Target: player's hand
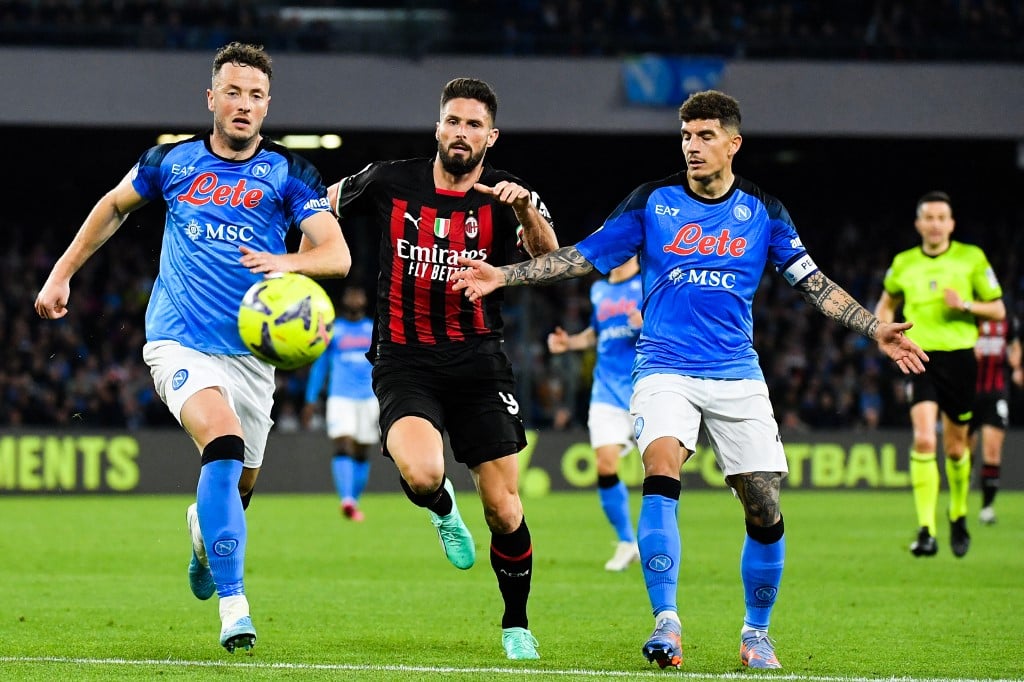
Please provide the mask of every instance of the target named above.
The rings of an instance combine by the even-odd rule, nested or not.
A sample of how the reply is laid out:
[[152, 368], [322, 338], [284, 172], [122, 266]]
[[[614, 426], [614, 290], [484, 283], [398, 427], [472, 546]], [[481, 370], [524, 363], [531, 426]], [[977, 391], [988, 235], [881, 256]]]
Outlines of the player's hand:
[[289, 272], [292, 268], [289, 266], [284, 254], [274, 254], [266, 252], [259, 252], [245, 246], [238, 246], [243, 255], [240, 260], [241, 264], [255, 274], [260, 274], [269, 275], [278, 273]]
[[524, 187], [516, 183], [507, 181], [501, 181], [492, 187], [479, 182], [474, 184], [474, 189], [479, 192], [494, 197], [498, 202], [512, 206], [518, 216], [525, 212], [531, 204], [531, 192]]
[[547, 336], [547, 347], [552, 354], [558, 354], [563, 353], [569, 350], [569, 335], [562, 327], [556, 327], [554, 331]]
[[881, 323], [877, 329], [875, 338], [881, 351], [891, 358], [904, 374], [919, 374], [925, 372], [925, 367], [923, 363], [929, 360], [927, 354], [915, 343], [905, 336], [904, 332], [912, 328], [913, 324], [908, 322], [900, 323]]
[[458, 257], [458, 264], [465, 268], [451, 273], [451, 278], [454, 282], [452, 287], [454, 291], [465, 290], [465, 296], [471, 301], [475, 301], [499, 288], [505, 284], [504, 276], [498, 269], [484, 261]]
[[634, 330], [638, 330], [642, 328], [642, 324], [643, 318], [640, 309], [634, 307], [628, 314], [627, 319], [629, 327]]
[[64, 317], [68, 312], [67, 305], [70, 295], [70, 284], [68, 280], [56, 281], [47, 278], [35, 301], [34, 307], [38, 315], [44, 319], [58, 319]]

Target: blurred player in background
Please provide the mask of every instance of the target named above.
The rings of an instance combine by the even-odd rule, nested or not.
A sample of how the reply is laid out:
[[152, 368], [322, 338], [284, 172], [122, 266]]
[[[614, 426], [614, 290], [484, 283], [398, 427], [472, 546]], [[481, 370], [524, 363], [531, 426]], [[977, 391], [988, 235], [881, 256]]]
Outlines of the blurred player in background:
[[919, 529], [917, 538], [909, 547], [914, 556], [932, 556], [937, 553], [936, 522], [940, 477], [936, 457], [937, 447], [936, 426], [941, 412], [946, 476], [949, 488], [950, 547], [955, 556], [964, 557], [971, 541], [966, 525], [971, 467], [968, 428], [975, 405], [977, 370], [974, 347], [978, 337], [977, 320], [1003, 321], [1006, 314], [1000, 286], [982, 249], [950, 239], [955, 226], [950, 198], [945, 192], [927, 192], [917, 201], [915, 227], [922, 239], [921, 245], [897, 254], [885, 276], [883, 292], [874, 312], [887, 323], [896, 319], [896, 310], [902, 305], [904, 318], [914, 320], [915, 328], [908, 333], [931, 357], [928, 372], [911, 378], [910, 414], [913, 431], [910, 472]]
[[379, 445], [379, 405], [372, 389], [371, 366], [366, 356], [372, 344], [372, 320], [366, 316], [367, 296], [361, 287], [349, 286], [344, 289], [341, 299], [340, 314], [335, 320], [332, 340], [324, 354], [312, 365], [307, 382], [302, 419], [304, 426], [310, 424], [321, 393], [327, 382], [326, 421], [327, 436], [333, 441], [332, 475], [340, 501], [340, 510], [345, 517], [354, 521], [364, 521], [364, 515], [358, 503], [367, 482], [370, 468], [369, 453], [372, 448]]
[[1003, 449], [1009, 422], [1010, 386], [1008, 378], [1018, 386], [1024, 386], [1019, 321], [1015, 317], [997, 321], [983, 321], [978, 324], [979, 338], [974, 348], [978, 366], [975, 407], [970, 427], [973, 451], [974, 441], [980, 436], [982, 459], [980, 470], [980, 483], [982, 503], [978, 521], [989, 526], [997, 521], [994, 504], [998, 492]]
[[545, 207], [536, 192], [517, 177], [484, 164], [485, 153], [498, 140], [496, 94], [485, 81], [458, 77], [443, 87], [435, 133], [437, 152], [435, 157], [374, 163], [328, 189], [343, 226], [352, 215], [369, 215], [381, 232], [373, 384], [380, 403], [384, 454], [392, 459], [400, 472], [402, 488], [413, 504], [427, 509], [448, 560], [459, 569], [468, 569], [476, 562], [473, 540], [459, 513], [452, 485], [446, 477], [442, 434], [447, 431], [455, 459], [471, 469], [490, 532], [490, 559], [504, 602], [501, 639], [508, 659], [538, 659], [537, 642], [528, 628], [527, 607], [533, 568], [532, 542], [518, 491], [518, 453], [527, 444], [510, 361], [502, 348], [501, 300], [469, 302], [450, 288], [458, 257], [470, 255], [501, 265], [553, 250], [558, 244]]
[[882, 323], [819, 270], [802, 245], [784, 205], [732, 171], [732, 161], [741, 144], [739, 104], [734, 98], [713, 90], [693, 94], [679, 109], [686, 172], [641, 185], [614, 210], [602, 227], [577, 244], [524, 263], [497, 268], [478, 260], [460, 259], [469, 269], [456, 273], [454, 287], [473, 301], [499, 287], [553, 282], [615, 268], [638, 254], [644, 291], [643, 324], [638, 342], [631, 411], [645, 469], [638, 533], [642, 568], [656, 628], [642, 648], [643, 656], [663, 668], [682, 663], [681, 626], [676, 603], [681, 544], [677, 518], [681, 466], [695, 450], [699, 431], [706, 432], [726, 481], [743, 505], [746, 533], [740, 564], [746, 608], [741, 634], [741, 663], [752, 668], [781, 668], [767, 629], [784, 568], [785, 542], [779, 494], [787, 463], [753, 340], [752, 308], [754, 293], [769, 262], [823, 314], [879, 342], [881, 349], [906, 372], [923, 372], [924, 353], [902, 333], [912, 325]]
[[622, 571], [640, 559], [629, 503], [628, 489], [618, 476], [619, 459], [631, 451], [635, 444], [632, 422], [629, 413], [629, 401], [632, 394], [632, 372], [642, 320], [641, 312], [642, 288], [638, 261], [635, 256], [622, 265], [611, 270], [608, 277], [593, 284], [590, 291], [592, 309], [590, 326], [578, 333], [570, 335], [560, 327], [547, 337], [548, 349], [554, 354], [597, 347], [588, 419], [590, 442], [596, 453], [598, 493], [602, 509], [617, 535], [618, 542], [614, 555], [604, 564], [607, 571]]
[[[351, 263], [348, 247], [331, 212], [320, 176], [313, 166], [260, 134], [270, 101], [271, 59], [260, 47], [233, 42], [215, 53], [207, 105], [214, 116], [213, 131], [176, 143], [159, 145], [146, 151], [127, 175], [96, 204], [41, 289], [34, 306], [41, 317], [53, 319], [66, 315], [72, 277], [134, 211], [157, 199], [167, 204], [159, 270], [147, 309], [144, 359], [150, 368], [158, 394], [198, 447], [201, 463], [196, 503], [189, 507], [187, 517], [193, 548], [188, 574], [192, 591], [201, 600], [218, 593], [221, 624], [219, 643], [229, 651], [254, 646], [256, 636], [243, 583], [247, 533], [245, 511], [262, 464], [275, 388], [273, 367], [249, 354], [237, 332], [237, 313], [245, 290], [268, 273], [294, 271], [314, 277], [345, 276]], [[285, 234], [296, 225], [305, 237], [301, 253], [286, 253]]]

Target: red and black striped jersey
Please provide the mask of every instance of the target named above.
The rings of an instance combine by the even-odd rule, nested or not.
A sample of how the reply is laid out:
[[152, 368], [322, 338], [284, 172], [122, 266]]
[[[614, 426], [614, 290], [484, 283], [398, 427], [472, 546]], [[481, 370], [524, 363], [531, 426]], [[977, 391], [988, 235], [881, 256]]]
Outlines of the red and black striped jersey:
[[[500, 312], [502, 297], [499, 291], [473, 303], [452, 288], [451, 274], [460, 268], [456, 259], [460, 256], [484, 260], [497, 267], [529, 258], [522, 245], [520, 224], [512, 208], [472, 189], [464, 193], [436, 189], [433, 178], [433, 158], [375, 162], [341, 182], [337, 210], [344, 226], [346, 218], [363, 214], [381, 231], [375, 337], [379, 342], [415, 346], [436, 346], [476, 339], [500, 338], [503, 324]], [[485, 165], [479, 182], [492, 186], [503, 180], [515, 182], [530, 190], [536, 207], [550, 221], [547, 209], [535, 191], [519, 178]]]
[[978, 371], [976, 387], [977, 393], [1005, 393], [1008, 389], [1008, 380], [1009, 365], [1007, 355], [1008, 347], [1014, 339], [1019, 338], [1019, 322], [1009, 317], [1001, 321], [979, 321], [979, 338], [975, 347], [975, 352], [978, 359]]

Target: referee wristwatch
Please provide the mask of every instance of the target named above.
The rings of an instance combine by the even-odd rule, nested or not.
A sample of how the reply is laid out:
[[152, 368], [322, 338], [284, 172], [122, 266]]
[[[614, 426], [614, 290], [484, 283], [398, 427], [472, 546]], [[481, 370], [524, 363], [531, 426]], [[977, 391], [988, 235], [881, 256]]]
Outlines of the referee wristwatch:
[[966, 313], [971, 313], [973, 307], [972, 302], [964, 300], [961, 305], [961, 310]]

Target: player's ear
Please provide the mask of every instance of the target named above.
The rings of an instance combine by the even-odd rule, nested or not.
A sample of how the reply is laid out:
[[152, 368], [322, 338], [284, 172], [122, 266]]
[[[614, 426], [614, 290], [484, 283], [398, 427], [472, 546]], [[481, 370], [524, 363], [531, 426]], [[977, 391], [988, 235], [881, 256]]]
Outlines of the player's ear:
[[208, 110], [212, 112], [214, 111], [214, 99], [213, 94], [214, 96], [213, 90], [207, 88], [206, 92], [207, 96], [207, 102]]
[[489, 148], [493, 146], [497, 140], [499, 135], [499, 128], [491, 128], [491, 129], [488, 135], [487, 147]]
[[435, 140], [440, 141], [439, 134], [440, 126], [440, 122], [436, 122], [435, 125]]

